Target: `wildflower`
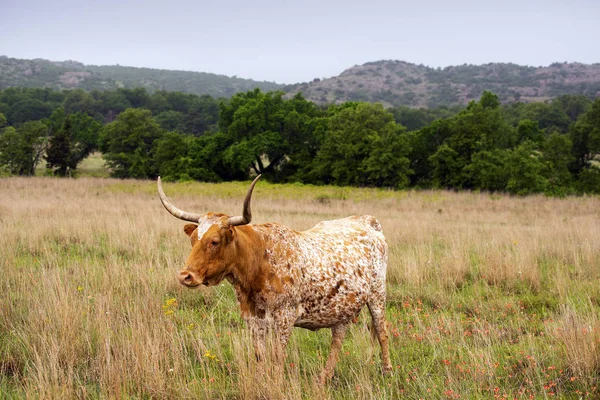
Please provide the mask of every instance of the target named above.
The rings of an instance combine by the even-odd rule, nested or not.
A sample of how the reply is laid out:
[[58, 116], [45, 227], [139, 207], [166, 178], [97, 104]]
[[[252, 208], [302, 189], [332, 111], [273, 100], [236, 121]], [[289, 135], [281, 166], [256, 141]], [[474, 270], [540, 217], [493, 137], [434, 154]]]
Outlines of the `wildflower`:
[[81, 291], [79, 292], [83, 291], [84, 288], [82, 286], [78, 286], [77, 289], [77, 291]]
[[170, 315], [174, 314], [174, 312], [178, 305], [177, 300], [176, 298], [171, 298], [166, 300], [162, 307], [165, 315]]
[[206, 357], [217, 362], [221, 362], [220, 361], [218, 358], [217, 359], [215, 354], [211, 354], [210, 351], [207, 350], [204, 355], [204, 357]]

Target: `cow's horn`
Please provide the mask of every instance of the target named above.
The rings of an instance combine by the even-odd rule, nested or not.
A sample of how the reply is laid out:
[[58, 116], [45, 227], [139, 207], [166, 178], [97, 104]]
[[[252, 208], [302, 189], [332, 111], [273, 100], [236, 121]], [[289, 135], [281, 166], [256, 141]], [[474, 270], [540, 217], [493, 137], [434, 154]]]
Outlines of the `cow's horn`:
[[253, 181], [250, 186], [244, 200], [243, 207], [243, 216], [234, 216], [229, 218], [228, 222], [229, 226], [234, 226], [245, 225], [251, 222], [252, 217], [251, 210], [251, 206], [250, 206], [252, 194], [254, 187], [261, 175], [259, 174]]
[[200, 218], [204, 215], [200, 214], [197, 214], [184, 211], [179, 209], [172, 204], [167, 198], [162, 188], [160, 175], [158, 178], [158, 190], [161, 202], [167, 210], [174, 216], [180, 219], [187, 221], [198, 223]]

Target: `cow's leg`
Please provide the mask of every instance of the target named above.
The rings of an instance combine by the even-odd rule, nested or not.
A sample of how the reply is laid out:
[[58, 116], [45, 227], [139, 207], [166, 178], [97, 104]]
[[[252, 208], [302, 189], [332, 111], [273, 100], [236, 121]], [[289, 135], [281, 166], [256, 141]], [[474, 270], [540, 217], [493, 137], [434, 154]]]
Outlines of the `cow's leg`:
[[265, 360], [266, 352], [266, 347], [268, 328], [266, 321], [265, 320], [254, 317], [247, 320], [248, 325], [250, 329], [256, 358], [259, 362]]
[[341, 349], [344, 338], [347, 330], [348, 324], [343, 324], [332, 327], [332, 343], [329, 355], [324, 369], [321, 374], [320, 378], [320, 382], [324, 384], [327, 381], [333, 376], [336, 363], [337, 363], [339, 353]]
[[388, 335], [385, 316], [385, 291], [380, 291], [375, 294], [371, 294], [371, 298], [367, 303], [372, 319], [373, 324], [377, 338], [381, 347], [382, 356], [383, 372], [387, 373], [392, 371], [392, 365], [390, 360], [389, 351]]
[[287, 308], [281, 308], [273, 313], [274, 323], [274, 329], [277, 336], [275, 346], [276, 344], [275, 354], [277, 361], [283, 363], [286, 357], [285, 349], [292, 333], [296, 316], [295, 309]]

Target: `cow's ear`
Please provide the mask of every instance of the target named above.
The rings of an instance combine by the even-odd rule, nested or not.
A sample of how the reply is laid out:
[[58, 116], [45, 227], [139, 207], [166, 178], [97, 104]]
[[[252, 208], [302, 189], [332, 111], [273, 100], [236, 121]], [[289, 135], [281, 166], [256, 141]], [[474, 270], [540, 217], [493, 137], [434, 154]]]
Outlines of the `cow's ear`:
[[197, 225], [193, 224], [186, 224], [184, 227], [184, 231], [187, 235], [191, 237], [192, 233], [194, 232], [197, 227]]

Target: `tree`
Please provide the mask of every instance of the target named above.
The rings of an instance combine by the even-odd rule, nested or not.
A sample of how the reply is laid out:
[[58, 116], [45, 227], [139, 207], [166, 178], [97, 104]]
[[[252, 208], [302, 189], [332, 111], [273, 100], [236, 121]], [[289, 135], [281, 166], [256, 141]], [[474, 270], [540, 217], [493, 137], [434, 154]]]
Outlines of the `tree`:
[[404, 129], [394, 121], [393, 116], [379, 104], [359, 103], [349, 103], [339, 108], [333, 108], [327, 124], [327, 135], [317, 154], [313, 167], [315, 178], [322, 183], [341, 185], [359, 185], [393, 187], [398, 188], [405, 187], [409, 182], [408, 177], [412, 172], [409, 167], [410, 162], [407, 157], [410, 148], [407, 137], [403, 135]]
[[56, 131], [50, 136], [45, 158], [47, 162], [47, 169], [54, 169], [54, 174], [60, 176], [65, 176], [75, 169], [77, 164], [73, 162], [71, 155], [71, 140], [72, 136], [71, 121], [69, 116], [67, 116], [62, 127]]
[[573, 162], [572, 149], [572, 143], [568, 136], [554, 132], [548, 137], [543, 145], [542, 150], [543, 154], [542, 159], [545, 165], [545, 176], [548, 181], [548, 190], [549, 194], [562, 195], [569, 193], [571, 191], [572, 177], [568, 167]]
[[586, 113], [582, 114], [578, 120], [570, 130], [569, 133], [573, 146], [573, 152], [574, 160], [571, 164], [570, 170], [575, 174], [581, 173], [583, 169], [589, 167], [591, 162], [596, 155], [600, 153], [600, 97], [593, 102], [592, 106]]
[[28, 122], [29, 121], [40, 120], [51, 115], [53, 108], [50, 104], [36, 99], [27, 98], [11, 106], [11, 111], [8, 116], [8, 120], [11, 125]]
[[72, 171], [76, 170], [78, 164], [92, 152], [96, 150], [98, 146], [98, 138], [102, 125], [83, 111], [73, 114], [67, 114], [63, 108], [57, 108], [49, 118], [42, 121], [47, 125], [49, 134], [49, 145], [46, 157], [48, 169], [53, 169], [55, 174], [59, 176], [63, 176], [70, 175]]
[[[321, 112], [314, 104], [307, 101], [300, 95], [296, 95], [293, 99], [285, 100], [282, 92], [275, 92], [263, 93], [258, 89], [249, 92], [236, 94], [230, 101], [221, 103], [219, 125], [230, 141], [230, 145], [223, 158], [232, 170], [253, 170], [257, 173], [264, 174], [267, 179], [281, 181], [293, 174], [295, 170], [284, 167], [294, 165], [294, 157], [299, 148], [312, 142], [313, 127], [312, 118], [319, 116]], [[286, 175], [281, 174], [285, 171]]]
[[411, 169], [415, 172], [411, 179], [414, 185], [425, 186], [429, 186], [431, 182], [433, 166], [431, 162], [431, 157], [453, 132], [451, 119], [441, 119], [435, 121], [431, 124], [424, 127], [410, 136], [409, 136], [411, 151], [409, 158], [411, 162]]
[[433, 155], [429, 157], [429, 161], [432, 167], [431, 174], [433, 184], [437, 187], [456, 188], [463, 186], [463, 181], [462, 174], [468, 162], [457, 153], [456, 151], [448, 145], [444, 143], [437, 150]]
[[176, 132], [167, 132], [161, 138], [156, 140], [155, 144], [154, 161], [159, 174], [163, 179], [175, 181], [184, 178], [184, 180], [190, 180], [188, 165], [190, 160], [187, 156], [190, 143], [189, 138]]
[[509, 193], [520, 195], [524, 195], [542, 192], [546, 189], [548, 182], [544, 176], [545, 168], [540, 152], [536, 148], [536, 144], [530, 141], [525, 141], [512, 151], [508, 152], [507, 163], [507, 169], [509, 173], [509, 177], [506, 188]]
[[442, 146], [438, 147], [435, 153], [428, 158], [431, 168], [431, 175], [434, 183], [439, 186], [451, 188], [474, 188], [476, 184], [471, 180], [474, 176], [470, 165], [476, 153], [484, 151], [490, 152], [496, 149], [509, 149], [514, 141], [514, 131], [506, 122], [502, 115], [498, 98], [494, 93], [484, 91], [479, 102], [472, 101], [468, 104], [467, 108], [446, 122], [448, 131]]
[[12, 127], [5, 127], [0, 135], [0, 165], [12, 174], [25, 175], [35, 175], [35, 169], [46, 149], [47, 143], [47, 127], [40, 121], [27, 121], [17, 130]]
[[520, 119], [528, 119], [534, 121], [538, 121], [540, 129], [545, 130], [555, 129], [562, 133], [566, 133], [571, 122], [571, 121], [563, 109], [560, 103], [556, 102], [551, 103], [531, 103], [524, 105], [523, 112], [520, 117]]
[[101, 104], [91, 96], [91, 94], [81, 89], [74, 89], [67, 92], [66, 97], [63, 103], [63, 107], [67, 114], [73, 114], [79, 112], [84, 112], [92, 116], [100, 115], [102, 110]]
[[184, 132], [194, 134], [192, 135], [199, 136], [216, 127], [219, 117], [219, 103], [207, 94], [196, 99], [189, 108], [187, 114], [184, 115]]
[[519, 121], [517, 128], [517, 138], [516, 136], [517, 143], [521, 143], [528, 140], [532, 141], [536, 143], [540, 143], [544, 141], [544, 136], [543, 132], [539, 129], [539, 125], [538, 121], [534, 121], [526, 119]]
[[508, 158], [510, 151], [503, 149], [494, 149], [492, 150], [483, 150], [474, 154], [470, 164], [467, 168], [471, 175], [471, 179], [476, 189], [491, 191], [505, 191], [510, 176], [507, 167]]
[[590, 109], [592, 101], [584, 95], [571, 95], [565, 94], [553, 99], [552, 104], [558, 104], [560, 107], [569, 118], [571, 122], [575, 122], [581, 114], [585, 113]]
[[163, 132], [157, 122], [153, 119], [149, 110], [131, 108], [126, 110], [117, 117], [115, 121], [104, 126], [100, 136], [100, 148], [107, 163], [112, 170], [111, 175], [118, 178], [156, 178], [157, 170], [153, 162], [154, 141], [160, 138]]
[[170, 110], [168, 111], [164, 111], [155, 116], [154, 118], [159, 125], [166, 131], [175, 131], [184, 132], [184, 114], [177, 111]]

